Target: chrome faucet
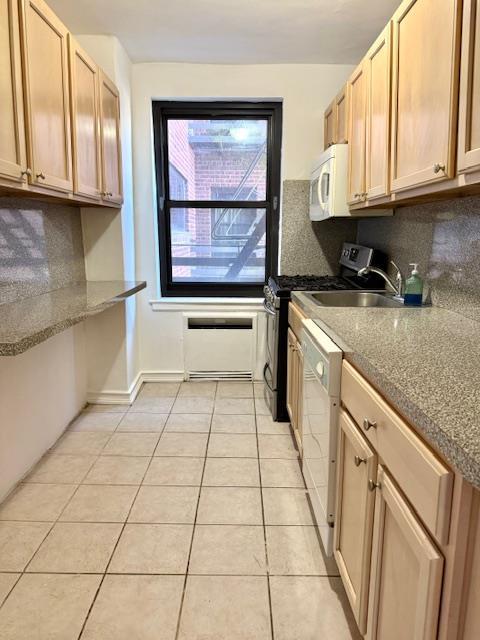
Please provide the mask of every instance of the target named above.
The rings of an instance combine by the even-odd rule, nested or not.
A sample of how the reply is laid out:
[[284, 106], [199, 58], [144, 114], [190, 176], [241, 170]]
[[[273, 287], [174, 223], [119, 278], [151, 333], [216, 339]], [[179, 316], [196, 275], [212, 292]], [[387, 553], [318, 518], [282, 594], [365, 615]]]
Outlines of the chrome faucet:
[[389, 262], [395, 267], [396, 271], [395, 281], [393, 281], [387, 273], [381, 269], [371, 266], [362, 268], [358, 272], [358, 276], [367, 275], [370, 273], [374, 273], [382, 277], [393, 292], [396, 296], [401, 297], [403, 293], [404, 287], [404, 282], [402, 274], [399, 268], [394, 261]]

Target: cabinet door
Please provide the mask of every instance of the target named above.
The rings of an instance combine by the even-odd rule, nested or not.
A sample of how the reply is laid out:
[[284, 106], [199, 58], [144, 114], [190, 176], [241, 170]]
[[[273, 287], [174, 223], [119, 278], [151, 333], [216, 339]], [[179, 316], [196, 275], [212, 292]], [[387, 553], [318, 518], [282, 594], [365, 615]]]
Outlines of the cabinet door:
[[365, 187], [365, 146], [366, 124], [366, 77], [364, 63], [362, 61], [350, 78], [348, 83], [349, 105], [349, 114], [348, 137], [349, 142], [348, 157], [348, 185], [347, 202], [350, 204], [361, 202], [366, 196]]
[[455, 172], [455, 159], [459, 54], [460, 16], [461, 1], [457, 0], [405, 0], [393, 17], [394, 32], [393, 41], [393, 82], [391, 186], [393, 192], [453, 177]]
[[28, 118], [28, 142], [30, 162], [33, 174], [30, 180], [35, 184], [62, 191], [71, 191], [73, 186], [70, 127], [70, 113], [68, 79], [67, 30], [56, 16], [42, 0], [26, 0], [24, 6], [24, 20], [26, 71], [26, 102]]
[[460, 90], [459, 123], [458, 166], [459, 171], [467, 171], [480, 168], [480, 35], [480, 0], [464, 0], [464, 8], [462, 36], [462, 60]]
[[335, 144], [335, 134], [336, 130], [335, 113], [335, 100], [326, 108], [324, 115], [324, 147], [325, 149], [334, 144]]
[[366, 625], [370, 568], [370, 560], [375, 496], [369, 487], [369, 481], [375, 482], [377, 462], [376, 455], [363, 437], [359, 429], [344, 410], [340, 410], [337, 466], [337, 486], [334, 554], [344, 586], [361, 633], [365, 633]]
[[69, 39], [70, 90], [72, 122], [73, 185], [75, 194], [95, 199], [100, 199], [101, 185], [100, 135], [98, 66], [79, 46], [70, 34]]
[[378, 487], [376, 491], [375, 516], [372, 556], [371, 585], [369, 599], [368, 629], [366, 639], [373, 640], [432, 640], [436, 638], [439, 612], [443, 569], [443, 558], [433, 543], [385, 469], [380, 465], [378, 475]]
[[104, 73], [100, 71], [100, 107], [102, 174], [102, 195], [104, 200], [114, 203], [121, 204], [123, 200], [121, 154], [119, 93], [117, 89]]
[[367, 99], [366, 140], [366, 190], [368, 199], [388, 195], [389, 191], [390, 126], [391, 92], [391, 24], [390, 22], [383, 32], [370, 49], [365, 59], [368, 92]]
[[297, 388], [298, 384], [297, 371], [297, 356], [296, 358], [297, 341], [296, 337], [292, 330], [289, 327], [287, 339], [288, 344], [287, 361], [287, 409], [293, 429], [296, 427], [297, 414], [296, 410], [297, 400]]
[[0, 0], [0, 145], [0, 177], [20, 182], [25, 179], [26, 163], [26, 155], [24, 125], [23, 98], [22, 78], [20, 52], [20, 30], [17, 0]]
[[336, 143], [347, 143], [348, 139], [347, 127], [348, 113], [347, 87], [345, 86], [337, 96], [335, 102], [335, 108], [336, 114], [335, 118], [336, 124], [336, 130], [335, 139]]

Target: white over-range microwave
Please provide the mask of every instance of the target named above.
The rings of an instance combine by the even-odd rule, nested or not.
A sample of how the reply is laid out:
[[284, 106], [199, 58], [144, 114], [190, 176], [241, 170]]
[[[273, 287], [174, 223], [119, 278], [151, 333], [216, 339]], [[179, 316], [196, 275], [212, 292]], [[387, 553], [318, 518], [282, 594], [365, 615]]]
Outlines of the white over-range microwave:
[[310, 187], [310, 220], [319, 221], [334, 217], [346, 217], [351, 216], [347, 203], [347, 178], [348, 144], [338, 144], [331, 146], [324, 151], [315, 164], [312, 173]]

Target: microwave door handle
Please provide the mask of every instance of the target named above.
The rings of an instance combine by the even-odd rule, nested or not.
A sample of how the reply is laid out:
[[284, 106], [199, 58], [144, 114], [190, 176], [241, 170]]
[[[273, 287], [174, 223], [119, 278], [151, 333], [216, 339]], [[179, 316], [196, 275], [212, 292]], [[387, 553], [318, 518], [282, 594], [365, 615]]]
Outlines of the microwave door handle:
[[321, 175], [320, 182], [320, 201], [323, 206], [327, 205], [329, 195], [330, 179], [330, 173], [328, 170], [324, 170]]

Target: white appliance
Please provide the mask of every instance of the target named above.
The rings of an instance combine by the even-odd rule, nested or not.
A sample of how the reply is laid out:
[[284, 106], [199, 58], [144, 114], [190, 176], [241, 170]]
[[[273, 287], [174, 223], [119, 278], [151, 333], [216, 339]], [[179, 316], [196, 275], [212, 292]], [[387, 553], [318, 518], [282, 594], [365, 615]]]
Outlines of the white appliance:
[[333, 553], [333, 529], [335, 513], [336, 456], [341, 372], [343, 352], [312, 320], [304, 320], [302, 342], [304, 358], [303, 411], [303, 453], [302, 470], [326, 555], [330, 557]]
[[312, 173], [310, 187], [310, 220], [319, 221], [334, 217], [346, 217], [351, 216], [347, 202], [347, 178], [348, 144], [336, 144], [326, 149], [315, 164]]

